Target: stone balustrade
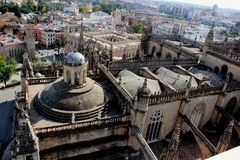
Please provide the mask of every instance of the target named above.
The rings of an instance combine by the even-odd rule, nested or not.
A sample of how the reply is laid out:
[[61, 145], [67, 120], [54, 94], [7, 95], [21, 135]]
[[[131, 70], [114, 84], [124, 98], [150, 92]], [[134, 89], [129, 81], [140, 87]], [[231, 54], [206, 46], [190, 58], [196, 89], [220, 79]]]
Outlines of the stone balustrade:
[[30, 78], [26, 81], [28, 81], [28, 85], [44, 84], [50, 83], [55, 81], [58, 77], [45, 77], [43, 78]]
[[[171, 91], [160, 94], [161, 93], [156, 93], [150, 96], [149, 100], [149, 104], [152, 105], [157, 104], [174, 101], [176, 100], [180, 100], [187, 97], [185, 97], [186, 91], [186, 89], [182, 89], [184, 90]], [[215, 86], [201, 86], [197, 88], [191, 88], [189, 91], [188, 98], [192, 98], [197, 97], [204, 96], [212, 94], [219, 94], [223, 92], [223, 85], [217, 85]], [[236, 90], [240, 90], [240, 82], [233, 82], [228, 85], [226, 89], [226, 92], [231, 92]]]
[[153, 61], [147, 60], [141, 61], [137, 59], [131, 59], [129, 60], [125, 60], [109, 62], [109, 70], [128, 69], [132, 69], [142, 67], [159, 67], [161, 66], [166, 67], [178, 65], [185, 66], [192, 66], [197, 64], [198, 62], [198, 60], [196, 59], [187, 59], [169, 60], [163, 60]]
[[26, 93], [22, 92], [18, 92], [15, 97], [16, 101], [20, 103], [21, 102], [25, 102], [26, 100]]
[[96, 120], [90, 120], [82, 122], [71, 123], [57, 126], [53, 126], [49, 127], [39, 128], [35, 129], [35, 133], [37, 134], [41, 134], [53, 132], [57, 132], [67, 130], [73, 130], [75, 129], [88, 127], [93, 126], [101, 126], [110, 124], [115, 123], [124, 122], [128, 122], [130, 120], [130, 116], [128, 115], [124, 115], [122, 116], [113, 117], [109, 118], [105, 118]]
[[163, 103], [172, 101], [177, 100], [183, 99], [185, 96], [185, 90], [178, 90], [176, 91], [168, 92], [160, 94], [161, 93], [156, 93], [150, 96], [149, 100], [149, 104], [151, 105]]
[[[226, 43], [224, 42], [218, 43], [220, 42], [214, 42], [210, 44], [209, 45], [209, 50], [216, 52], [217, 54], [222, 55], [229, 59], [235, 60], [236, 61], [240, 61], [240, 51], [239, 44], [235, 42]], [[236, 48], [237, 47], [239, 48]]]

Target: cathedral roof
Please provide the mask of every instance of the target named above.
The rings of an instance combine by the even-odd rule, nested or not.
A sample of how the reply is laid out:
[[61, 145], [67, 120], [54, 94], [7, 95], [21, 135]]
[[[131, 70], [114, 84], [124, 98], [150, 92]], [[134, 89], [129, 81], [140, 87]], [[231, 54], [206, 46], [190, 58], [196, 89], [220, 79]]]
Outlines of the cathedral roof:
[[[160, 67], [156, 72], [155, 74], [162, 80], [174, 87], [176, 89], [183, 89], [187, 87], [188, 82], [190, 78], [190, 76], [186, 76], [186, 75], [179, 74], [168, 69], [163, 67]], [[191, 87], [197, 87], [198, 85], [197, 81], [193, 78], [193, 80], [191, 82]]]
[[[117, 76], [117, 79], [120, 79], [121, 77], [121, 85], [124, 86], [129, 93], [133, 96], [135, 96], [140, 88], [142, 88], [143, 84], [145, 80], [145, 77], [143, 77], [139, 76], [134, 73], [130, 71], [125, 69], [126, 70], [122, 70]], [[157, 80], [147, 79], [147, 88], [149, 89], [150, 93], [150, 94], [159, 93], [157, 92], [161, 93], [161, 90]]]

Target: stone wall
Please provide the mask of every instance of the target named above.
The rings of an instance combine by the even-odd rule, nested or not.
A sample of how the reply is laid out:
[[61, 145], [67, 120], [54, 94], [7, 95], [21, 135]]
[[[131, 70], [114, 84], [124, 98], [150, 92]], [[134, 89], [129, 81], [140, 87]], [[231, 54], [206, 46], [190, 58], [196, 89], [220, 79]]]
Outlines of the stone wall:
[[205, 57], [204, 54], [201, 58], [201, 59], [204, 63], [204, 64], [213, 69], [215, 69], [215, 67], [218, 67], [220, 72], [223, 65], [227, 65], [228, 69], [228, 72], [231, 72], [233, 74], [233, 78], [239, 80], [240, 80], [240, 76], [239, 72], [240, 64], [239, 65], [231, 63], [231, 62], [226, 59], [222, 59], [218, 57], [211, 54], [207, 54]]
[[[96, 142], [107, 137], [112, 137], [114, 136], [119, 137], [117, 136], [127, 137], [129, 130], [127, 124], [119, 124], [117, 125], [111, 125], [108, 127], [101, 126], [95, 129], [91, 127], [87, 128], [84, 130], [74, 129], [76, 130], [69, 130], [61, 131], [61, 133], [47, 133], [43, 134], [39, 133], [38, 135], [39, 139], [39, 143], [40, 151], [42, 152], [41, 157], [46, 157], [43, 159], [51, 159], [55, 156], [56, 157], [62, 158], [70, 156], [74, 156], [91, 153], [101, 150], [102, 148], [107, 149], [117, 146], [127, 146], [128, 143], [127, 138], [123, 139], [117, 139], [112, 142], [112, 141], [104, 140], [106, 141], [99, 144]], [[81, 146], [81, 144], [87, 143], [90, 142], [92, 143], [86, 147], [87, 148]], [[69, 151], [67, 146], [75, 146], [74, 148]], [[75, 151], [76, 149], [76, 153], [72, 153]], [[58, 152], [55, 151], [58, 150]]]
[[[212, 118], [213, 112], [218, 100], [219, 94], [214, 94], [212, 95], [202, 96], [190, 98], [188, 101], [183, 100], [177, 100], [172, 101], [158, 104], [150, 105], [148, 110], [146, 119], [145, 124], [144, 132], [143, 136], [146, 137], [147, 132], [147, 128], [151, 117], [156, 111], [161, 111], [163, 114], [163, 121], [161, 127], [159, 139], [161, 140], [164, 139], [167, 134], [174, 129], [180, 106], [180, 104], [184, 101], [184, 105], [182, 113], [185, 114], [190, 119], [195, 110], [197, 106], [202, 105], [203, 105], [203, 110], [198, 112], [202, 112], [201, 116], [196, 124], [200, 129]], [[234, 92], [229, 92], [225, 95], [223, 99], [222, 105], [225, 109], [225, 107], [231, 98], [236, 97], [237, 99], [237, 104], [234, 110], [236, 112], [239, 106], [240, 100], [240, 91], [232, 91]], [[184, 133], [186, 132], [188, 127], [184, 123], [182, 129]]]
[[[218, 95], [210, 95], [206, 96], [199, 97], [193, 98], [192, 97], [188, 103], [186, 103], [186, 104], [183, 111], [183, 114], [187, 114], [185, 115], [190, 119], [196, 106], [200, 105], [204, 105], [203, 108], [204, 106], [203, 115], [202, 113], [203, 117], [200, 120], [198, 124], [195, 124], [200, 128], [202, 128], [204, 124], [205, 124], [211, 119], [214, 108], [216, 103], [217, 103]], [[182, 128], [184, 133], [185, 131], [186, 133], [186, 128], [185, 126]]]

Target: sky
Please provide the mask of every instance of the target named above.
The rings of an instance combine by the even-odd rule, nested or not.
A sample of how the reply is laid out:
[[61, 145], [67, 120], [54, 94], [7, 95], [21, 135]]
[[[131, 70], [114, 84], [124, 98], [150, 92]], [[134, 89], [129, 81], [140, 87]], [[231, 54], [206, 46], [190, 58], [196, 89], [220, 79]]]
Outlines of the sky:
[[239, 11], [240, 7], [240, 0], [174, 0], [172, 1], [179, 2], [192, 3], [197, 4], [209, 6], [214, 6], [212, 5], [216, 4], [219, 6], [217, 7], [223, 8], [227, 8], [238, 9]]

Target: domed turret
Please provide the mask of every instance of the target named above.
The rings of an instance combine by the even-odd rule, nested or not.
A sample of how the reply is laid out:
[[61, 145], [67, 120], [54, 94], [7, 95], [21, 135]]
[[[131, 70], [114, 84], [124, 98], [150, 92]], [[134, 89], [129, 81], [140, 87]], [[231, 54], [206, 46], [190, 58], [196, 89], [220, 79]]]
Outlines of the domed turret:
[[66, 56], [66, 60], [64, 66], [64, 82], [68, 84], [74, 85], [78, 85], [82, 86], [83, 85], [86, 83], [87, 73], [87, 69], [88, 63], [85, 59], [85, 58], [81, 53], [77, 52], [71, 52]]

